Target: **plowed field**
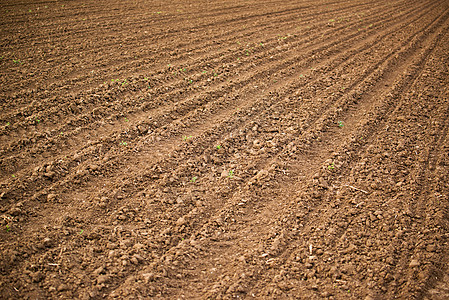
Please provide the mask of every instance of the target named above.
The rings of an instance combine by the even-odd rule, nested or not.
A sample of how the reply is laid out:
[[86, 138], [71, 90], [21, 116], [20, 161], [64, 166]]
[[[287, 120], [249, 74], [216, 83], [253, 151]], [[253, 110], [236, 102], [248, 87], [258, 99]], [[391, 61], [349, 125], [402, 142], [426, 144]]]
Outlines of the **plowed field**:
[[319, 0], [248, 0], [22, 1], [2, 0], [0, 6], [0, 82], [0, 299], [234, 299], [449, 299], [449, 0]]

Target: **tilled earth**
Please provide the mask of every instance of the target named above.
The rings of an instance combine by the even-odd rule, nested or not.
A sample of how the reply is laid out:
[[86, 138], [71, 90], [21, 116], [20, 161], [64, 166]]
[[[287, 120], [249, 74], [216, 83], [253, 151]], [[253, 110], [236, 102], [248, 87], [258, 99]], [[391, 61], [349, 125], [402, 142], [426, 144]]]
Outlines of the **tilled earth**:
[[449, 136], [449, 0], [341, 0], [246, 0], [24, 1], [1, 1], [0, 106], [0, 298], [5, 299], [144, 299], [153, 298], [176, 299], [414, 299], [449, 299]]

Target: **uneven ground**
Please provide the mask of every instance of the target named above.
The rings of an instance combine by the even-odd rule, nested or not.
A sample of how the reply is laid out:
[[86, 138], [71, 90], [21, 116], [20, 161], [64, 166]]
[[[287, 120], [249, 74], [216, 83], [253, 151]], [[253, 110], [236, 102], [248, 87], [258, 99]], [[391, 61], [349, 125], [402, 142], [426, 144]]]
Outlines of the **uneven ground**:
[[0, 5], [1, 82], [0, 125], [0, 294], [2, 299], [101, 299], [105, 298], [226, 299], [236, 298], [279, 299], [449, 299], [449, 136], [449, 0], [341, 0], [241, 0], [32, 1], [2, 1]]

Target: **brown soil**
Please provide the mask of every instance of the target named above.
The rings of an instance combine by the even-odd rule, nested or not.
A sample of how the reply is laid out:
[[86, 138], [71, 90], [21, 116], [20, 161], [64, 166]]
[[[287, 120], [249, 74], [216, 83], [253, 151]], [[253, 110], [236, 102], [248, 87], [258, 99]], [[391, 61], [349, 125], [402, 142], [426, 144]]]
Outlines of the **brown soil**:
[[237, 0], [35, 1], [6, 1], [1, 2], [0, 117], [0, 298], [5, 299], [101, 299], [105, 298], [224, 299], [238, 298], [253, 299], [449, 299], [449, 134], [449, 0], [313, 1]]

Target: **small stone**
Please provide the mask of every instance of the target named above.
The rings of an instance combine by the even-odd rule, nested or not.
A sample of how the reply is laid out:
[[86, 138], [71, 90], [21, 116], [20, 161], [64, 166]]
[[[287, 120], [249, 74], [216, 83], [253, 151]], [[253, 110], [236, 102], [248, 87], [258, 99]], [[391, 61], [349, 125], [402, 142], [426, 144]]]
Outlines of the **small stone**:
[[385, 261], [387, 264], [393, 265], [394, 261], [395, 260], [391, 257], [387, 257]]
[[186, 222], [185, 217], [180, 217], [176, 222], [177, 225], [180, 226], [184, 225]]
[[147, 283], [151, 281], [154, 281], [155, 277], [153, 273], [144, 273], [143, 275], [142, 273], [143, 280], [144, 278], [145, 283]]
[[140, 243], [136, 243], [133, 247], [135, 250], [139, 251], [145, 248], [145, 245], [144, 245]]
[[130, 258], [130, 262], [135, 265], [138, 265], [139, 263], [139, 262], [136, 257], [134, 257], [134, 256]]
[[325, 291], [321, 293], [321, 297], [323, 298], [327, 298], [331, 296], [331, 294], [327, 291]]
[[106, 275], [99, 275], [97, 279], [97, 284], [103, 284], [107, 283], [110, 279], [110, 276]]
[[46, 176], [48, 179], [52, 179], [56, 174], [55, 172], [51, 171], [49, 172], [47, 172], [43, 174], [45, 178]]
[[412, 259], [410, 262], [409, 267], [411, 268], [416, 267], [420, 265], [419, 261], [415, 259]]
[[137, 260], [139, 263], [144, 261], [145, 260], [142, 256], [138, 254], [135, 254], [134, 253], [133, 258], [137, 259]]
[[53, 242], [50, 238], [49, 239], [48, 237], [44, 239], [43, 242], [44, 247], [48, 247], [47, 248], [52, 246]]
[[97, 276], [98, 276], [104, 271], [104, 267], [100, 266], [102, 267], [100, 267], [95, 270], [94, 270], [93, 274]]
[[433, 244], [431, 244], [427, 246], [426, 249], [428, 252], [435, 252], [436, 250], [436, 246]]
[[57, 195], [52, 193], [47, 195], [47, 199], [49, 202], [53, 202], [57, 200]]
[[9, 210], [9, 214], [13, 216], [18, 216], [22, 214], [22, 210], [19, 208], [17, 207], [13, 207], [15, 208], [12, 208]]

